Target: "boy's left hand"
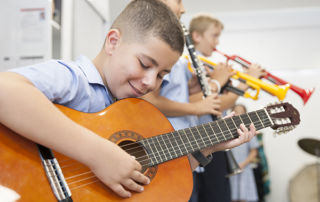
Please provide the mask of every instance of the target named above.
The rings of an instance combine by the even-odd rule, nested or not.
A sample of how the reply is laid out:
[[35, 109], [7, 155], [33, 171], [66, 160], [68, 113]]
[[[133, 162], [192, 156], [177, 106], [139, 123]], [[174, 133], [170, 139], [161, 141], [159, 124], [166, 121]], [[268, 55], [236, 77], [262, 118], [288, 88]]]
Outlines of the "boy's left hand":
[[[258, 134], [254, 125], [252, 123], [250, 126], [248, 131], [248, 129], [244, 124], [240, 124], [240, 128], [237, 129], [237, 131], [239, 135], [239, 137], [222, 143], [215, 145], [212, 147], [208, 148], [203, 151], [205, 153], [212, 153], [218, 151], [222, 151], [228, 149], [232, 149], [230, 148], [236, 147], [251, 140], [256, 134]], [[232, 117], [234, 114], [234, 112], [232, 112], [232, 113], [225, 117], [226, 118]]]

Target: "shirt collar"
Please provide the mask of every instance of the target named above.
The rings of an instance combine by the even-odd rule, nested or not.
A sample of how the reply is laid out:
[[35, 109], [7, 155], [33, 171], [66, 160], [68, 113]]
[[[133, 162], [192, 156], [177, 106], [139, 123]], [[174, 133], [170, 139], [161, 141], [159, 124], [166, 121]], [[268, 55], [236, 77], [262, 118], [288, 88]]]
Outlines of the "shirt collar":
[[104, 84], [100, 74], [90, 59], [83, 55], [81, 55], [76, 59], [76, 63], [80, 68], [83, 72], [87, 78], [89, 83], [92, 84], [98, 84], [103, 86], [106, 90], [107, 96], [108, 94], [107, 99], [109, 100], [109, 104], [113, 103], [115, 100], [111, 98], [113, 97], [109, 91], [109, 90]]
[[80, 55], [76, 60], [77, 65], [79, 66], [86, 76], [88, 80], [89, 83], [95, 84], [99, 84], [104, 86], [104, 84], [102, 80], [101, 76], [98, 71], [94, 65], [91, 60], [89, 60], [86, 56]]

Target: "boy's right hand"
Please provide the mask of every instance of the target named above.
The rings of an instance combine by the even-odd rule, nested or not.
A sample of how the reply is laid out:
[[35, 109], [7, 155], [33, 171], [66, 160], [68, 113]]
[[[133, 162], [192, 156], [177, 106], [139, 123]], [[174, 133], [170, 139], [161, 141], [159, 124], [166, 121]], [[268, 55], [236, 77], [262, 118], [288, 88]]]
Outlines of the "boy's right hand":
[[117, 194], [122, 197], [126, 198], [132, 196], [130, 191], [141, 192], [145, 189], [141, 184], [145, 185], [150, 183], [150, 179], [144, 175], [140, 172], [142, 167], [139, 162], [135, 160], [135, 158], [127, 153], [123, 150], [117, 145], [111, 142], [107, 141], [107, 144], [103, 144], [102, 148], [97, 147], [97, 151], [94, 155], [94, 157], [89, 160], [88, 164], [90, 168], [101, 181], [105, 184]]
[[199, 115], [202, 115], [211, 114], [219, 116], [221, 115], [220, 109], [221, 105], [221, 101], [217, 93], [215, 93], [197, 102], [195, 102], [193, 103], [195, 107], [197, 113], [195, 114]]
[[225, 63], [218, 63], [214, 68], [214, 70], [210, 70], [210, 69], [206, 67], [206, 69], [209, 74], [211, 79], [214, 79], [220, 82], [221, 87], [225, 85], [229, 80], [231, 76], [235, 74], [232, 70], [232, 66]]
[[266, 74], [265, 68], [264, 70], [260, 65], [256, 64], [251, 64], [248, 69], [247, 68], [244, 72], [247, 74], [252, 76], [256, 78], [260, 78]]

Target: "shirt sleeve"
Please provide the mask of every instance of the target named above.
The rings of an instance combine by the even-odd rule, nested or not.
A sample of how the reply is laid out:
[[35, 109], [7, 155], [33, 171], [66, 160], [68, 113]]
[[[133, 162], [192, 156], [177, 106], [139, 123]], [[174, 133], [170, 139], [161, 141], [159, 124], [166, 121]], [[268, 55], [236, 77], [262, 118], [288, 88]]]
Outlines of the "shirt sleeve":
[[14, 69], [10, 70], [11, 71], [19, 74], [27, 78], [37, 88], [50, 100], [55, 103], [60, 103], [67, 102], [72, 99], [73, 99], [74, 93], [72, 93], [74, 88], [77, 88], [78, 79], [77, 78], [77, 72], [73, 69], [67, 66], [62, 64], [57, 61], [52, 60], [47, 62]]

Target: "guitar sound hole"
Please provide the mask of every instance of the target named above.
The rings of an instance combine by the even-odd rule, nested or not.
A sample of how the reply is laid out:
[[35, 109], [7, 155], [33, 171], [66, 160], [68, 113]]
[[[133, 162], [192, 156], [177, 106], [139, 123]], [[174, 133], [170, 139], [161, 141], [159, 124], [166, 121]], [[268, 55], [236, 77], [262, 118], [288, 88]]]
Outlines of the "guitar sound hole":
[[140, 144], [136, 142], [126, 140], [119, 143], [119, 146], [123, 149], [128, 153], [136, 158], [137, 161], [141, 164], [142, 168], [141, 172], [144, 173], [146, 172], [149, 167], [148, 165], [150, 165], [150, 161], [146, 152], [143, 146]]

